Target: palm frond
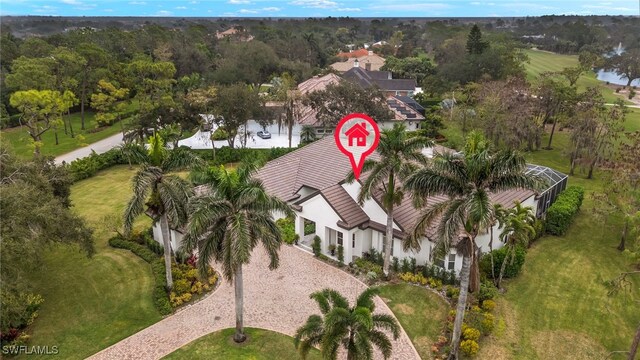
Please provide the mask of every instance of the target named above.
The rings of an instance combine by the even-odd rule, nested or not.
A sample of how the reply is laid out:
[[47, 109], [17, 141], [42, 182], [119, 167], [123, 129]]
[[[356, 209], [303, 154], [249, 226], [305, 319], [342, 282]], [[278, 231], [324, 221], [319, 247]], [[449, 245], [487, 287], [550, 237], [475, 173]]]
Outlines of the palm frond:
[[123, 221], [125, 232], [130, 232], [136, 219], [144, 210], [144, 205], [147, 198], [153, 190], [154, 185], [162, 175], [158, 168], [145, 166], [136, 173], [132, 179], [132, 185], [133, 195], [125, 209]]

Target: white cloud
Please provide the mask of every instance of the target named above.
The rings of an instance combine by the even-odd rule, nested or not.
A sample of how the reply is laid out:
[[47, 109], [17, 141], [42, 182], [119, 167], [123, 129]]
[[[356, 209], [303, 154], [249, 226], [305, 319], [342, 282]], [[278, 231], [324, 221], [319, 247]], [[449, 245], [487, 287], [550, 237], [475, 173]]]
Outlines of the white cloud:
[[445, 3], [441, 3], [421, 2], [423, 3], [399, 4], [390, 4], [371, 6], [371, 9], [378, 10], [393, 11], [397, 12], [398, 11], [414, 12], [419, 11], [431, 11], [451, 9], [453, 7], [449, 4]]
[[164, 10], [160, 10], [155, 13], [154, 16], [171, 16], [174, 14], [170, 11]]
[[114, 11], [114, 10], [109, 8], [107, 9], [102, 10], [105, 12], [109, 12], [110, 13]]
[[350, 12], [358, 12], [362, 10], [359, 8], [338, 8], [337, 11]]
[[185, 10], [188, 8], [184, 6], [178, 6], [174, 9], [181, 10]]
[[248, 0], [229, 0], [228, 3], [231, 4], [249, 4], [252, 3]]
[[237, 12], [244, 14], [257, 14], [258, 12], [259, 11], [246, 9], [241, 9]]
[[267, 12], [276, 12], [281, 10], [280, 8], [276, 7], [264, 7], [266, 8], [262, 8], [261, 10]]
[[132, 1], [127, 4], [134, 5], [146, 5], [147, 3], [143, 1]]
[[292, 5], [302, 6], [306, 8], [324, 8], [322, 9], [336, 8], [338, 5], [338, 3], [333, 1], [327, 0], [295, 0], [288, 3]]
[[62, 0], [61, 2], [65, 4], [72, 5], [82, 5], [84, 4], [80, 1], [76, 0]]
[[199, 4], [199, 2], [197, 1], [190, 1], [190, 4]]

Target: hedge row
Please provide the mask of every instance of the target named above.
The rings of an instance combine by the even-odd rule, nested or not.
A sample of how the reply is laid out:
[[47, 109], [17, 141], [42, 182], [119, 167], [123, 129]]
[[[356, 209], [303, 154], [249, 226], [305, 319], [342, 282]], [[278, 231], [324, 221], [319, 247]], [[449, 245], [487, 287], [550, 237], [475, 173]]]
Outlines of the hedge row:
[[244, 159], [260, 159], [266, 161], [270, 161], [298, 149], [295, 147], [290, 148], [276, 147], [269, 149], [236, 148], [231, 148], [227, 146], [223, 146], [223, 147], [215, 149], [215, 161], [213, 158], [213, 150], [205, 149], [194, 150], [199, 156], [208, 161], [214, 165], [223, 165], [229, 163], [235, 163], [240, 162]]
[[71, 174], [73, 182], [88, 178], [94, 175], [99, 171], [115, 165], [128, 163], [126, 159], [122, 156], [122, 152], [118, 149], [112, 149], [104, 153], [98, 154], [94, 151], [87, 157], [77, 159], [68, 164], [68, 169]]
[[561, 193], [559, 195], [555, 202], [549, 207], [546, 217], [546, 231], [551, 234], [556, 235], [564, 235], [572, 222], [575, 214], [580, 210], [584, 196], [584, 190], [582, 187], [574, 186], [570, 186]]
[[109, 245], [115, 248], [125, 249], [129, 250], [147, 262], [151, 264], [152, 272], [154, 276], [155, 284], [153, 292], [153, 302], [158, 311], [163, 315], [171, 314], [173, 311], [166, 289], [165, 265], [163, 259], [147, 248], [139, 244], [129, 241], [124, 240], [118, 237], [114, 237], [109, 240]]

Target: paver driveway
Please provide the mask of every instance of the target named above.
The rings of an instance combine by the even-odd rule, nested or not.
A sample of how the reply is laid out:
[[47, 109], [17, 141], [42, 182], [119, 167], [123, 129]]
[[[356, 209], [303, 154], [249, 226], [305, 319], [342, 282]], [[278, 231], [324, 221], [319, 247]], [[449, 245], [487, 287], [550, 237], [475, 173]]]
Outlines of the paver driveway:
[[[347, 273], [314, 259], [311, 254], [290, 246], [282, 246], [280, 254], [280, 267], [274, 271], [269, 271], [267, 257], [263, 249], [259, 248], [254, 251], [250, 264], [244, 267], [244, 314], [245, 326], [272, 330], [292, 336], [300, 325], [304, 323], [309, 315], [319, 312], [316, 303], [308, 298], [312, 292], [328, 287], [338, 290], [352, 301], [366, 286]], [[201, 301], [178, 312], [92, 356], [93, 359], [157, 359], [208, 333], [235, 326], [234, 301], [233, 285], [223, 280], [217, 291]], [[420, 359], [407, 334], [402, 331], [400, 338], [393, 345], [393, 359]], [[380, 298], [376, 298], [376, 311], [393, 314]]]

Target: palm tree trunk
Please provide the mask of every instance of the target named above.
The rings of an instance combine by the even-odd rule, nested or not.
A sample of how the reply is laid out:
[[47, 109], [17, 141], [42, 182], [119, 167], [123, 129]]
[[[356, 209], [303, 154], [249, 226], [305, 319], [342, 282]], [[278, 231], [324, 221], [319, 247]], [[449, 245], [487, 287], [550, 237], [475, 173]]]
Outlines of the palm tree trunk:
[[494, 259], [492, 241], [493, 243], [493, 226], [491, 226], [490, 231], [490, 240], [489, 245], [490, 251], [489, 253], [490, 257], [492, 276], [492, 280], [494, 281], [494, 285], [496, 280], [494, 268]]
[[171, 268], [172, 261], [171, 260], [171, 254], [170, 231], [166, 214], [163, 214], [160, 219], [160, 223], [163, 240], [164, 252], [165, 269], [167, 285], [167, 289], [172, 289], [173, 285], [173, 281], [172, 277]]
[[504, 275], [505, 269], [506, 271], [507, 258], [511, 252], [511, 250], [509, 250], [505, 255], [502, 262], [500, 271], [496, 287], [500, 288], [502, 279]]
[[387, 276], [389, 275], [389, 271], [391, 254], [391, 247], [393, 243], [392, 238], [393, 240], [393, 206], [392, 204], [387, 213], [386, 235], [385, 242], [385, 246], [383, 268], [383, 273]]
[[246, 339], [246, 335], [244, 334], [243, 319], [243, 284], [242, 269], [242, 265], [238, 265], [235, 275], [234, 281], [235, 291], [236, 331], [234, 335], [233, 340], [237, 343], [243, 343]]
[[448, 360], [454, 360], [458, 358], [458, 355], [461, 337], [462, 326], [465, 312], [468, 292], [471, 262], [470, 256], [466, 255], [463, 258], [462, 267], [460, 275], [460, 292], [456, 310], [456, 318], [455, 316], [451, 345], [451, 352]]
[[55, 145], [59, 145], [58, 133], [57, 130], [54, 130], [55, 141]]
[[640, 325], [639, 325], [637, 330], [633, 341], [629, 352], [628, 360], [634, 360], [640, 344]]
[[480, 286], [480, 276], [479, 265], [480, 249], [475, 247], [475, 241], [472, 242], [473, 251], [471, 261], [470, 279], [469, 290], [474, 293], [478, 293]]

